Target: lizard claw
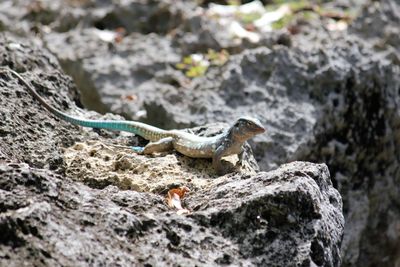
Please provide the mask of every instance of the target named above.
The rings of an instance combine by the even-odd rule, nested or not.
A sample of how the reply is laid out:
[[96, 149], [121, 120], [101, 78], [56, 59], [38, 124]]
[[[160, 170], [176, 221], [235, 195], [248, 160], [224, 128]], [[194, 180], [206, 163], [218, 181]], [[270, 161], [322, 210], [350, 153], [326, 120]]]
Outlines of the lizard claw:
[[139, 154], [143, 153], [144, 149], [144, 147], [134, 146], [130, 148], [135, 152]]

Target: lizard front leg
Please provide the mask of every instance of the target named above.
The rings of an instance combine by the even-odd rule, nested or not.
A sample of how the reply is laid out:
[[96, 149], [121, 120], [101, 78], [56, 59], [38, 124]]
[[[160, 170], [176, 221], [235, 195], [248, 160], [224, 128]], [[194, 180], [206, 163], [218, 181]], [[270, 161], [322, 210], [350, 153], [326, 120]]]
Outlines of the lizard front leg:
[[245, 159], [245, 148], [242, 147], [240, 153], [236, 154], [238, 155], [238, 163], [237, 161], [238, 166], [240, 166], [244, 167], [245, 165], [244, 161]]
[[242, 147], [240, 153], [236, 154], [238, 155], [238, 160], [239, 164], [242, 164], [244, 156], [244, 150]]
[[218, 173], [216, 174], [222, 175], [224, 171], [221, 161], [221, 159], [224, 153], [224, 148], [223, 146], [219, 146], [216, 150], [213, 155], [212, 161], [212, 165], [215, 170]]
[[132, 148], [136, 153], [143, 154], [150, 154], [158, 152], [164, 152], [173, 150], [173, 139], [172, 137], [168, 137], [159, 140], [155, 142], [151, 142], [149, 143], [144, 147], [132, 147]]

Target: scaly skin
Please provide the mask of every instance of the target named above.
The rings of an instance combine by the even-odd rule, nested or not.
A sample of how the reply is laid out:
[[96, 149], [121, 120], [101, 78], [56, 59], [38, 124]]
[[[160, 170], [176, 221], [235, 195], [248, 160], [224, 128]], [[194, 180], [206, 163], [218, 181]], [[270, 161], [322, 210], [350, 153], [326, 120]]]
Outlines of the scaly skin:
[[202, 137], [182, 131], [176, 130], [165, 130], [139, 122], [133, 121], [120, 121], [92, 120], [75, 117], [65, 113], [48, 104], [20, 74], [6, 67], [0, 67], [0, 72], [10, 72], [22, 82], [33, 97], [37, 100], [48, 110], [53, 114], [61, 119], [76, 125], [87, 127], [129, 132], [136, 134], [150, 141], [144, 148], [138, 147], [132, 147], [136, 153], [149, 154], [156, 152], [170, 151], [174, 149], [184, 155], [194, 158], [213, 158], [213, 166], [218, 173], [222, 173], [223, 170], [221, 162], [221, 158], [233, 154], [238, 154], [240, 161], [243, 150], [242, 146], [248, 139], [266, 131], [259, 121], [253, 118], [243, 117], [238, 119], [234, 125], [221, 134], [211, 137]]

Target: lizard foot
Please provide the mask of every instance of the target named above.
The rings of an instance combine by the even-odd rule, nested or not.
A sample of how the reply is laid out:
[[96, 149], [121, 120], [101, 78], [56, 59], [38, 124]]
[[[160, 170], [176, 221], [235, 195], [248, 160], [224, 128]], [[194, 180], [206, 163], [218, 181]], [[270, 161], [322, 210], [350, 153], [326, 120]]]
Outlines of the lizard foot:
[[130, 148], [135, 152], [139, 154], [142, 154], [144, 150], [144, 147], [134, 146]]

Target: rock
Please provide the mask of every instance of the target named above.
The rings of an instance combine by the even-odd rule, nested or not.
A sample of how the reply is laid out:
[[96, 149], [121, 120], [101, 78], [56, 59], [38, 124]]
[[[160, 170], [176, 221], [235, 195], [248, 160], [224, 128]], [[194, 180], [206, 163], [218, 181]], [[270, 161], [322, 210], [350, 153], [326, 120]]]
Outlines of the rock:
[[185, 110], [190, 110], [187, 123], [195, 122], [205, 122], [210, 118], [230, 121], [240, 113], [258, 114], [269, 134], [253, 138], [252, 144], [261, 169], [270, 169], [290, 160], [308, 160], [314, 162], [326, 162], [331, 170], [334, 183], [344, 197], [344, 208], [347, 224], [343, 245], [344, 266], [375, 264], [371, 262], [381, 262], [381, 249], [385, 246], [387, 266], [392, 266], [398, 255], [393, 253], [399, 245], [400, 236], [392, 234], [391, 230], [398, 225], [400, 214], [393, 205], [398, 194], [396, 185], [399, 178], [399, 153], [397, 148], [399, 141], [399, 115], [397, 111], [400, 104], [398, 93], [400, 82], [399, 68], [384, 57], [380, 57], [363, 45], [358, 38], [349, 37], [346, 45], [337, 44], [328, 46], [323, 50], [310, 51], [306, 48], [289, 49], [282, 47], [273, 50], [261, 49], [245, 52], [239, 56], [232, 58], [228, 64], [220, 69], [208, 72], [205, 78], [200, 78], [191, 96], [169, 110], [178, 113], [180, 118]]
[[[188, 55], [198, 53], [206, 53], [210, 48], [218, 52], [225, 49], [235, 54], [255, 45], [231, 36], [225, 33], [226, 26], [219, 24], [217, 18], [205, 16], [205, 10], [199, 8], [195, 9], [192, 1], [177, 2], [173, 1], [126, 1], [122, 3], [104, 7], [102, 5], [91, 7], [83, 12], [89, 12], [82, 25], [66, 32], [55, 30], [43, 33], [43, 40], [47, 48], [56, 55], [65, 71], [74, 78], [75, 82], [80, 89], [83, 103], [87, 108], [103, 113], [109, 111], [120, 114], [128, 118], [154, 123], [150, 113], [164, 97], [168, 98], [168, 103], [174, 105], [176, 95], [185, 94], [186, 88], [190, 82], [176, 66]], [[260, 45], [270, 46], [279, 43], [285, 33], [281, 32], [273, 32], [261, 37]], [[98, 35], [113, 34], [115, 30], [122, 27], [127, 34], [118, 41], [106, 41]], [[183, 121], [174, 123], [169, 118], [169, 123], [164, 125], [157, 125], [164, 128], [188, 127], [200, 125], [198, 123], [189, 125]], [[102, 14], [101, 18], [95, 19], [93, 14]], [[127, 101], [132, 95], [135, 101]], [[159, 27], [167, 29], [161, 31]]]
[[[126, 135], [77, 127], [55, 118], [34, 100], [14, 76], [2, 71], [0, 78], [1, 123], [0, 198], [0, 265], [18, 266], [28, 263], [35, 265], [61, 265], [65, 266], [118, 264], [123, 265], [213, 265], [217, 264], [286, 266], [286, 264], [339, 266], [341, 261], [339, 251], [344, 222], [340, 194], [332, 187], [327, 166], [303, 162], [295, 162], [268, 173], [255, 173], [258, 167], [248, 148], [244, 166], [234, 166], [235, 160], [223, 163], [235, 167], [235, 172], [222, 176], [212, 174], [210, 161], [191, 159], [174, 154], [151, 156], [138, 156], [114, 147], [110, 149], [113, 145], [128, 145], [142, 142], [136, 138], [129, 140]], [[121, 119], [115, 115], [102, 115], [82, 110], [70, 99], [77, 97], [72, 80], [60, 72], [58, 64], [52, 62], [49, 52], [8, 35], [8, 41], [3, 43], [1, 53], [10, 60], [0, 64], [15, 67], [43, 96], [48, 102], [70, 114], [95, 119]], [[168, 208], [164, 198], [168, 189], [181, 185], [190, 186], [193, 191], [183, 201], [183, 205], [193, 212], [189, 215], [183, 216]], [[212, 125], [192, 129], [202, 135], [212, 135], [220, 132], [224, 125]], [[134, 169], [142, 181], [136, 183]], [[18, 53], [9, 48], [10, 44], [18, 48]], [[24, 60], [30, 56], [36, 60]], [[19, 53], [20, 59], [13, 54]], [[109, 143], [113, 136], [113, 144]]]
[[121, 191], [111, 185], [99, 191], [46, 170], [32, 168], [25, 164], [0, 164], [0, 197], [1, 201], [0, 226], [2, 234], [0, 240], [0, 264], [19, 266], [26, 262], [41, 265], [107, 265], [117, 263], [123, 265], [166, 265], [181, 264], [186, 266], [222, 264], [268, 266], [293, 266], [301, 265], [340, 266], [339, 250], [344, 221], [341, 212], [341, 198], [337, 191], [332, 187], [326, 165], [296, 162], [269, 173], [261, 173], [242, 180], [238, 174], [225, 179], [215, 180], [215, 184], [196, 192], [187, 198], [187, 206], [194, 210], [192, 215], [180, 216], [169, 210], [160, 195], [136, 192], [131, 190]]
[[[194, 189], [209, 182], [217, 176], [211, 165], [211, 160], [199, 160], [187, 158], [176, 154], [172, 155], [166, 154], [159, 158], [150, 158], [146, 156], [135, 156], [129, 146], [136, 145], [140, 142], [128, 139], [118, 135], [115, 142], [102, 138], [91, 129], [83, 129], [57, 119], [40, 105], [27, 91], [25, 87], [20, 85], [15, 77], [3, 70], [0, 74], [2, 80], [0, 93], [5, 97], [1, 97], [4, 123], [0, 129], [3, 134], [3, 147], [9, 160], [27, 162], [36, 167], [46, 167], [53, 170], [65, 172], [67, 176], [96, 188], [103, 188], [111, 184], [116, 185], [120, 188], [151, 192], [163, 192], [173, 185], [188, 183]], [[100, 115], [86, 114], [76, 106], [67, 96], [66, 90], [75, 90], [70, 78], [60, 74], [58, 64], [49, 65], [42, 57], [51, 62], [52, 57], [46, 51], [41, 54], [37, 51], [31, 52], [28, 42], [18, 42], [11, 37], [9, 41], [4, 43], [4, 58], [19, 58], [12, 55], [13, 51], [6, 50], [11, 46], [18, 46], [18, 52], [22, 54], [30, 53], [38, 58], [45, 69], [54, 66], [55, 70], [50, 70], [45, 74], [41, 73], [35, 63], [22, 59], [20, 69], [25, 70], [35, 69], [34, 73], [27, 71], [23, 75], [27, 81], [44, 91], [46, 100], [59, 109], [71, 114], [84, 117], [101, 119]], [[258, 166], [251, 153], [251, 149], [247, 144], [245, 148], [247, 152], [241, 165], [237, 163], [237, 156], [230, 157], [224, 164], [229, 171], [234, 170], [252, 175], [258, 170]], [[214, 125], [209, 128], [203, 127], [193, 130], [201, 135], [211, 136], [219, 133], [228, 125]], [[5, 60], [2, 65], [18, 66], [19, 60], [9, 62]], [[106, 115], [103, 119], [121, 119], [116, 116]], [[29, 107], [29, 109], [21, 109], [21, 103]], [[58, 99], [51, 103], [51, 97]], [[158, 177], [158, 181], [154, 182], [154, 177]], [[59, 128], [56, 123], [61, 123]], [[68, 109], [74, 110], [69, 113]], [[121, 149], [121, 145], [126, 147]]]
[[[243, 257], [248, 258], [257, 266], [300, 266], [304, 265], [331, 266], [341, 265], [337, 258], [340, 254], [340, 247], [335, 245], [342, 237], [339, 229], [343, 229], [344, 220], [340, 213], [341, 205], [339, 193], [331, 186], [328, 169], [325, 165], [318, 165], [301, 162], [294, 162], [267, 173], [260, 173], [255, 176], [239, 181], [220, 182], [211, 188], [199, 192], [190, 199], [190, 203], [196, 203], [194, 217], [199, 218], [205, 223], [209, 223], [222, 232], [223, 236], [231, 238], [238, 246]], [[231, 259], [232, 255], [228, 257], [224, 256], [224, 260]], [[206, 195], [206, 202], [200, 199]]]
[[[143, 102], [153, 100], [162, 93], [167, 93], [173, 87], [167, 83], [148, 83], [149, 80], [155, 79], [160, 70], [168, 69], [181, 60], [177, 53], [171, 46], [171, 41], [169, 37], [162, 37], [155, 34], [144, 35], [134, 34], [124, 37], [121, 42], [110, 47], [110, 43], [105, 42], [99, 38], [97, 29], [92, 29], [76, 30], [65, 33], [53, 33], [46, 36], [45, 41], [50, 51], [57, 55], [63, 67], [74, 79], [79, 88], [85, 88], [81, 91], [83, 104], [90, 109], [104, 113], [109, 110], [135, 119], [142, 118]], [[70, 43], [69, 49], [65, 49], [66, 43]]]
[[[39, 103], [32, 98], [27, 91], [16, 79], [6, 72], [0, 72], [0, 95], [1, 117], [0, 132], [1, 139], [0, 148], [8, 160], [26, 162], [33, 166], [40, 167], [52, 165], [52, 161], [61, 157], [60, 147], [73, 144], [73, 140], [78, 139], [78, 132], [75, 127], [65, 122], [61, 122], [48, 114]], [[63, 109], [71, 108], [76, 110], [76, 106], [71, 99], [77, 99], [79, 96], [74, 85], [69, 77], [62, 75], [58, 62], [48, 51], [39, 48], [24, 40], [5, 34], [0, 43], [0, 66], [8, 66], [21, 73], [28, 71], [28, 75], [22, 74], [27, 80], [32, 82], [50, 103]]]
[[[399, 168], [399, 152], [397, 148], [400, 132], [398, 107], [400, 103], [400, 98], [397, 92], [400, 85], [400, 69], [384, 60], [374, 61], [372, 52], [367, 60], [363, 60], [359, 62], [349, 61], [349, 66], [342, 81], [335, 82], [324, 83], [328, 93], [322, 98], [326, 104], [321, 111], [322, 115], [314, 128], [315, 138], [304, 150], [305, 154], [299, 153], [295, 158], [313, 161], [322, 161], [327, 163], [331, 170], [334, 184], [340, 191], [343, 197], [346, 222], [345, 235], [343, 241], [342, 252], [344, 259], [344, 266], [363, 265], [373, 266], [372, 262], [380, 262], [382, 255], [376, 251], [387, 251], [388, 266], [392, 266], [398, 256], [389, 252], [399, 246], [400, 236], [396, 237], [389, 232], [400, 221], [400, 213], [392, 205], [397, 202], [397, 197], [392, 198], [398, 193], [396, 185], [400, 177]], [[323, 71], [328, 73], [334, 70], [334, 64], [330, 63], [328, 68]], [[334, 79], [341, 76], [333, 75]], [[330, 80], [325, 78], [325, 82]]]
[[[62, 265], [101, 264], [117, 262], [123, 265], [138, 261], [132, 253], [131, 242], [141, 235], [142, 228], [150, 227], [151, 223], [148, 219], [141, 220], [121, 206], [113, 202], [109, 197], [111, 196], [118, 203], [140, 203], [145, 204], [144, 195], [131, 191], [126, 194], [110, 187], [107, 192], [91, 189], [79, 183], [73, 183], [64, 177], [56, 176], [49, 171], [31, 168], [23, 164], [1, 165], [1, 190], [0, 197], [3, 204], [0, 217], [0, 227], [3, 234], [0, 241], [1, 265], [9, 265], [20, 266], [27, 262], [39, 265]], [[160, 197], [155, 197], [152, 204], [147, 203], [149, 208], [165, 210]], [[18, 195], [20, 202], [16, 202], [14, 198], [6, 197], [10, 193]], [[49, 190], [48, 185], [53, 187]]]
[[[231, 123], [236, 117], [247, 114], [260, 117], [268, 133], [249, 142], [262, 171], [278, 169], [280, 165], [295, 160], [326, 163], [331, 172], [333, 184], [342, 194], [346, 226], [341, 248], [342, 266], [393, 266], [399, 263], [400, 236], [396, 230], [399, 227], [400, 212], [397, 208], [399, 195], [397, 188], [400, 177], [399, 166], [399, 70], [398, 29], [400, 29], [397, 0], [375, 1], [355, 0], [350, 2], [337, 0], [322, 5], [325, 8], [353, 7], [356, 12], [363, 3], [365, 6], [353, 22], [349, 22], [348, 31], [331, 32], [325, 26], [333, 21], [327, 17], [307, 21], [301, 12], [287, 29], [264, 38], [259, 44], [234, 43], [214, 20], [202, 15], [194, 7], [194, 1], [124, 1], [124, 3], [103, 3], [102, 1], [91, 1], [85, 8], [77, 7], [73, 11], [64, 1], [49, 1], [43, 5], [63, 5], [63, 11], [46, 7], [43, 15], [17, 12], [20, 6], [0, 10], [0, 29], [26, 33], [39, 29], [39, 46], [42, 41], [60, 60], [62, 68], [73, 77], [82, 94], [82, 101], [87, 108], [103, 113], [110, 111], [164, 128], [189, 128], [217, 122]], [[0, 143], [0, 162], [20, 161], [65, 173], [68, 177], [105, 190], [115, 184], [119, 189], [133, 188], [159, 193], [186, 182], [188, 176], [195, 189], [194, 195], [202, 190], [211, 190], [215, 177], [205, 175], [204, 180], [195, 170], [208, 174], [209, 161], [193, 161], [172, 156], [159, 158], [138, 158], [138, 163], [160, 163], [154, 167], [146, 167], [147, 175], [144, 180], [151, 181], [151, 176], [171, 163], [180, 166], [161, 174], [163, 179], [178, 169], [183, 176], [172, 176], [162, 180], [156, 187], [135, 187], [130, 180], [119, 179], [134, 169], [136, 163], [124, 158], [111, 157], [112, 166], [100, 161], [102, 167], [91, 174], [88, 180], [80, 179], [78, 171], [85, 177], [89, 172], [83, 164], [88, 158], [86, 150], [72, 152], [73, 144], [98, 145], [93, 141], [107, 143], [111, 135], [117, 145], [141, 142], [137, 139], [130, 140], [125, 136], [104, 131], [85, 130], [51, 119], [52, 127], [39, 127], [38, 124], [23, 125], [24, 120], [11, 120], [16, 113], [18, 118], [26, 117], [8, 99], [13, 90], [23, 92], [12, 79], [0, 73], [1, 92], [0, 107], [6, 107], [1, 114], [0, 136], [4, 135], [5, 142]], [[58, 64], [48, 66], [47, 61], [55, 62], [51, 57], [39, 55], [38, 49], [27, 52], [28, 46], [8, 45], [7, 62], [14, 62], [19, 71], [32, 70], [37, 73], [41, 67], [47, 70], [40, 78], [47, 83], [41, 92], [55, 92], [56, 86], [61, 93], [49, 93], [46, 98], [53, 99], [53, 103], [64, 110], [99, 119], [100, 115], [81, 111], [76, 106], [81, 106], [71, 80], [58, 73]], [[204, 53], [209, 46], [218, 51], [221, 47], [230, 51], [229, 61], [224, 65], [210, 67], [205, 76], [189, 79], [175, 66], [189, 53]], [[125, 26], [126, 33], [120, 42], [105, 42], [92, 33], [100, 30], [114, 31], [116, 26]], [[235, 165], [235, 159], [225, 163], [251, 180], [257, 167], [250, 153], [245, 168]], [[184, 243], [179, 231], [174, 231], [175, 224], [169, 226], [165, 235], [174, 246]], [[239, 250], [233, 250], [221, 256], [213, 264], [235, 264], [238, 256], [231, 256]], [[251, 255], [249, 264], [261, 264], [267, 259], [253, 253], [254, 246], [247, 248], [245, 255]], [[29, 130], [32, 129], [46, 136], [53, 127], [60, 130], [51, 138], [41, 137], [40, 141]], [[322, 257], [326, 262], [334, 262], [335, 256], [315, 254], [312, 260], [318, 265]], [[83, 166], [77, 170], [65, 169], [63, 155], [74, 155], [67, 159], [75, 166]], [[48, 119], [37, 105], [33, 116], [41, 122]], [[226, 221], [216, 222], [216, 227], [228, 236], [232, 230], [226, 230]], [[65, 16], [63, 14], [75, 12], [67, 26], [58, 27]], [[17, 143], [28, 139], [27, 148], [20, 148]], [[132, 14], [132, 19], [119, 19], [120, 14]], [[108, 177], [104, 174], [111, 170], [121, 175]], [[46, 18], [46, 8], [58, 12]], [[16, 137], [12, 135], [14, 129], [23, 129]], [[320, 251], [317, 244], [312, 245], [315, 251]], [[156, 26], [151, 30], [149, 20]], [[212, 216], [206, 213], [204, 221]], [[25, 64], [22, 59], [27, 58], [29, 64]], [[80, 20], [80, 27], [73, 26]], [[107, 154], [101, 149], [100, 155]]]
[[[344, 197], [344, 208], [347, 224], [343, 245], [344, 266], [382, 264], [382, 247], [387, 253], [384, 257], [388, 266], [392, 266], [398, 259], [397, 253], [391, 253], [399, 248], [400, 236], [391, 230], [396, 228], [400, 219], [400, 212], [395, 207], [398, 197], [397, 186], [399, 178], [399, 115], [397, 111], [400, 104], [398, 89], [400, 85], [400, 69], [384, 54], [377, 54], [356, 37], [351, 36], [318, 50], [310, 50], [306, 48], [289, 49], [284, 47], [277, 47], [272, 50], [261, 48], [248, 51], [232, 57], [226, 65], [218, 69], [211, 69], [205, 76], [194, 81], [189, 94], [173, 93], [157, 103], [161, 110], [167, 110], [170, 121], [165, 123], [173, 125], [180, 124], [188, 125], [206, 123], [210, 120], [229, 121], [242, 114], [258, 115], [267, 130], [266, 135], [256, 137], [250, 142], [261, 169], [267, 170], [272, 169], [289, 160], [307, 160], [315, 162], [326, 162], [331, 170], [334, 183]], [[174, 104], [167, 103], [169, 99], [174, 99]]]
[[4, 0], [0, 5], [0, 21], [4, 29], [14, 32], [24, 32], [25, 34], [30, 32], [41, 33], [45, 33], [49, 31], [61, 32], [65, 32], [78, 27], [89, 27], [93, 26], [99, 29], [113, 29], [121, 27], [130, 32], [135, 32], [148, 33], [155, 30], [160, 33], [166, 33], [174, 29], [180, 25], [184, 17], [183, 10], [193, 8], [193, 1], [176, 2], [174, 1], [139, 1], [133, 0], [108, 2], [100, 0], [76, 1], [64, 1], [58, 0], [52, 1], [16, 2], [9, 0]]
[[[197, 190], [211, 184], [218, 176], [212, 166], [211, 159], [194, 159], [174, 153], [160, 153], [155, 156], [141, 155], [135, 155], [129, 146], [130, 141], [125, 138], [119, 138], [113, 141], [111, 140], [104, 140], [100, 141], [90, 140], [84, 143], [77, 143], [73, 146], [65, 149], [63, 155], [66, 172], [66, 176], [78, 181], [82, 181], [94, 188], [103, 188], [109, 185], [114, 185], [124, 190], [129, 189], [141, 192], [166, 193], [170, 189], [179, 186], [184, 185], [189, 187], [193, 190]], [[251, 147], [247, 144], [245, 147], [245, 154], [240, 164], [236, 155], [224, 158], [222, 162], [225, 169], [229, 172], [239, 172], [242, 176], [253, 175], [259, 170], [257, 163], [253, 157]], [[205, 126], [193, 129], [193, 132], [202, 136], [212, 136], [221, 133], [224, 128], [220, 125]]]
[[350, 29], [352, 33], [356, 34], [368, 40], [369, 43], [378, 51], [386, 50], [387, 56], [391, 58], [399, 65], [400, 61], [400, 49], [398, 44], [400, 43], [400, 31], [399, 27], [400, 23], [400, 6], [398, 1], [389, 0], [385, 0], [380, 2], [374, 2], [370, 5], [365, 5], [360, 15], [352, 25]]

